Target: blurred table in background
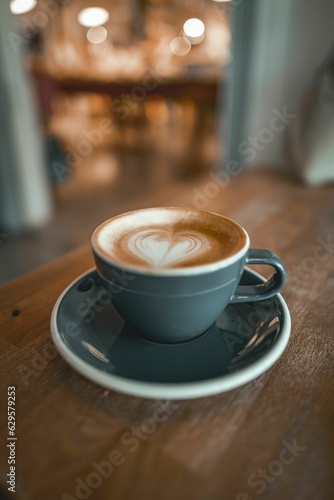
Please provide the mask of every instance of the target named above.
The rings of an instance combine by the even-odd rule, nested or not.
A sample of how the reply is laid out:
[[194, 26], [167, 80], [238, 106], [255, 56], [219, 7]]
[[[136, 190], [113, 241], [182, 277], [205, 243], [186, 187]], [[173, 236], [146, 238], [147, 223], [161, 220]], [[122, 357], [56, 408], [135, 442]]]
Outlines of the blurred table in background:
[[163, 159], [170, 158], [177, 165], [181, 175], [190, 175], [208, 171], [216, 166], [216, 159], [223, 140], [218, 134], [218, 94], [223, 90], [217, 91], [223, 85], [215, 78], [207, 80], [185, 79], [161, 80], [158, 75], [149, 73], [140, 81], [101, 81], [85, 78], [54, 78], [42, 73], [36, 73], [35, 78], [41, 108], [44, 119], [46, 132], [60, 139], [69, 165], [77, 167], [79, 162], [88, 155], [87, 151], [108, 150], [117, 156], [136, 154], [158, 155]]
[[[47, 86], [52, 84], [59, 90], [67, 93], [84, 92], [102, 93], [117, 97], [123, 94], [129, 94], [134, 102], [140, 102], [145, 99], [147, 95], [157, 93], [160, 95], [175, 98], [188, 98], [207, 105], [215, 106], [216, 102], [218, 87], [220, 83], [216, 77], [208, 80], [184, 78], [182, 79], [178, 78], [169, 80], [165, 79], [163, 80], [156, 73], [147, 73], [146, 77], [139, 81], [100, 81], [92, 79], [81, 79], [70, 78], [56, 79], [48, 76]], [[42, 79], [43, 75], [36, 74], [36, 79], [41, 81], [43, 87]]]
[[[155, 432], [138, 442], [138, 448], [131, 453], [123, 449], [119, 437], [132, 427], [140, 427], [152, 414], [157, 402], [122, 395], [95, 385], [73, 371], [54, 350], [51, 340], [49, 325], [52, 308], [58, 296], [70, 282], [94, 265], [88, 245], [5, 286], [0, 289], [1, 363], [1, 429], [7, 428], [6, 396], [8, 386], [16, 386], [17, 490], [15, 497], [21, 500], [70, 499], [77, 498], [75, 490], [95, 470], [93, 463], [106, 461], [113, 450], [122, 449], [127, 459], [91, 493], [94, 500], [171, 500], [250, 500], [258, 497], [274, 500], [285, 498], [297, 500], [331, 500], [334, 494], [333, 471], [334, 428], [333, 343], [334, 247], [334, 187], [307, 188], [275, 171], [246, 172], [230, 180], [225, 187], [217, 173], [164, 200], [164, 205], [193, 205], [230, 216], [248, 229], [253, 247], [267, 247], [282, 256], [288, 271], [288, 281], [283, 293], [292, 317], [291, 339], [283, 356], [270, 370], [246, 385], [227, 393], [197, 400], [170, 402], [170, 418], [158, 426]], [[2, 453], [1, 470], [1, 486], [5, 495], [8, 466]], [[153, 195], [145, 198], [140, 206], [155, 206], [157, 201]], [[280, 460], [287, 445], [293, 450], [286, 461]], [[81, 498], [91, 498], [83, 488]], [[2, 436], [3, 444], [8, 436], [6, 431]], [[259, 271], [267, 276], [266, 268]]]

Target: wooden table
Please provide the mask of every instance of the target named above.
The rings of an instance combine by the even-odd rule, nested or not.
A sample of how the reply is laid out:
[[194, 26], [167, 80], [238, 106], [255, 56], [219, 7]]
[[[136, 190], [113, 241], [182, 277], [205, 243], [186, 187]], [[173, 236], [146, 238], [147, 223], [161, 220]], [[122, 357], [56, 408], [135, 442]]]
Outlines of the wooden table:
[[[52, 307], [64, 287], [93, 264], [88, 246], [0, 288], [1, 362], [1, 482], [4, 496], [6, 492], [7, 456], [7, 386], [16, 386], [16, 495], [8, 494], [9, 498], [40, 500], [87, 498], [99, 500], [244, 500], [255, 499], [328, 500], [334, 498], [334, 386], [333, 382], [334, 208], [334, 191], [332, 187], [307, 188], [279, 174], [259, 171], [235, 176], [226, 187], [208, 188], [209, 182], [219, 185], [218, 178], [212, 177], [189, 189], [178, 199], [164, 200], [164, 204], [192, 204], [194, 200], [204, 208], [226, 214], [244, 225], [249, 231], [253, 247], [266, 247], [278, 253], [286, 263], [289, 276], [283, 295], [291, 311], [292, 331], [290, 342], [283, 356], [270, 370], [252, 382], [231, 392], [198, 400], [159, 402], [126, 396], [98, 386], [75, 373], [55, 351], [50, 338], [49, 324]], [[153, 428], [149, 420], [159, 404], [167, 417]]]

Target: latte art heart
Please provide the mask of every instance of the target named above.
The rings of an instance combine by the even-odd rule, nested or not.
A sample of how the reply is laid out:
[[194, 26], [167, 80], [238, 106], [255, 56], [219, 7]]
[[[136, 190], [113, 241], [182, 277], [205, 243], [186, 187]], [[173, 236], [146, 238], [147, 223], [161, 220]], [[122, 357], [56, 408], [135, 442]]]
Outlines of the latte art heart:
[[127, 249], [136, 257], [143, 260], [152, 266], [157, 267], [169, 267], [175, 264], [179, 264], [185, 262], [202, 254], [211, 248], [210, 241], [202, 234], [194, 232], [178, 232], [174, 234], [170, 230], [163, 228], [144, 229], [131, 235], [127, 241]]

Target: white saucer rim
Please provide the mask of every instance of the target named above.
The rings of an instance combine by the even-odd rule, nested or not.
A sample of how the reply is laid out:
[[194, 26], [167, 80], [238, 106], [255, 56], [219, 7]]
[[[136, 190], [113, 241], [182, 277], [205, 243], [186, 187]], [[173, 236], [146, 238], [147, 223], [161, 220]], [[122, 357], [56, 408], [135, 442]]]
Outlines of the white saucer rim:
[[[62, 339], [57, 327], [57, 316], [60, 304], [67, 293], [80, 279], [97, 269], [91, 268], [79, 276], [68, 285], [58, 298], [52, 311], [50, 326], [52, 339], [59, 353], [68, 364], [79, 373], [88, 379], [106, 388], [133, 396], [152, 399], [166, 399], [171, 400], [192, 399], [210, 396], [229, 391], [253, 380], [268, 370], [282, 355], [289, 341], [291, 329], [291, 319], [289, 310], [286, 303], [280, 293], [276, 295], [282, 306], [284, 320], [282, 329], [276, 342], [264, 356], [250, 365], [235, 372], [211, 379], [202, 381], [178, 383], [169, 383], [149, 382], [132, 380], [108, 373], [92, 366], [71, 351]], [[247, 271], [265, 282], [264, 277], [246, 266]]]

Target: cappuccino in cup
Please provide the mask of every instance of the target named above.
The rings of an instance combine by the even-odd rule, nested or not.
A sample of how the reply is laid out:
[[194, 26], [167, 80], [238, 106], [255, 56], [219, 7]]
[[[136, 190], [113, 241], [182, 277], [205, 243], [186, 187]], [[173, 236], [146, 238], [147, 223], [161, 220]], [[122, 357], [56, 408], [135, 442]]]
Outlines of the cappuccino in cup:
[[[247, 232], [237, 223], [221, 215], [191, 208], [169, 207], [143, 209], [116, 216], [102, 223], [94, 232], [92, 238], [92, 248], [99, 277], [104, 288], [111, 296], [115, 307], [135, 333], [150, 341], [169, 343], [182, 342], [193, 339], [205, 332], [220, 315], [229, 303], [262, 300], [270, 298], [279, 292], [285, 281], [285, 268], [280, 258], [268, 250], [249, 248], [250, 242]], [[246, 263], [271, 265], [275, 269], [273, 276], [264, 284], [248, 286], [238, 286]]]
[[211, 264], [233, 256], [243, 249], [247, 241], [247, 235], [241, 226], [231, 220], [208, 212], [186, 209], [160, 208], [132, 212], [118, 216], [104, 223], [95, 231], [93, 239], [94, 245], [105, 257], [119, 265], [157, 273], [176, 269], [189, 268]]

